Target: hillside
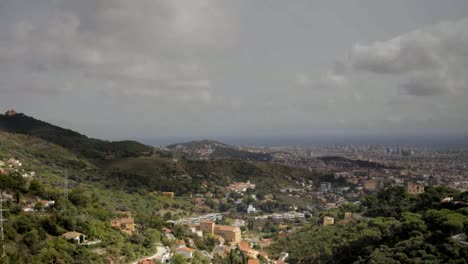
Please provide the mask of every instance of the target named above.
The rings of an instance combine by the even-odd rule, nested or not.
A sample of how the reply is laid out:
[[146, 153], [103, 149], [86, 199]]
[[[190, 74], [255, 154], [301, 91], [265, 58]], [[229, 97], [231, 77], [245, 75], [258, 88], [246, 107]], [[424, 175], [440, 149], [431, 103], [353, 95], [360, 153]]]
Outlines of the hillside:
[[24, 134], [36, 137], [61, 146], [88, 158], [99, 159], [148, 155], [152, 153], [153, 148], [134, 141], [118, 141], [114, 142], [90, 138], [77, 132], [67, 129], [62, 128], [34, 118], [21, 113], [12, 115], [0, 115], [0, 130], [7, 132], [14, 133]]
[[[463, 193], [442, 187], [428, 187], [425, 193], [415, 196], [407, 194], [404, 187], [392, 187], [375, 194], [365, 197], [360, 208], [354, 208], [354, 214], [366, 216], [353, 218], [350, 223], [323, 226], [311, 225], [301, 228], [271, 246], [269, 251], [273, 254], [280, 252], [290, 252], [288, 262], [293, 264], [306, 263], [441, 263], [465, 263], [468, 258], [468, 243], [458, 241], [453, 237], [463, 233], [468, 234], [468, 208], [466, 202], [453, 202], [455, 201], [468, 201], [468, 192]], [[324, 212], [322, 216], [332, 216], [336, 219], [342, 219], [346, 208], [338, 211], [332, 211]], [[454, 201], [446, 202], [441, 202], [444, 197], [453, 197]]]
[[[4, 215], [9, 220], [5, 225], [6, 234], [5, 246], [9, 263], [43, 263], [50, 260], [59, 263], [105, 263], [105, 259], [109, 257], [120, 259], [122, 264], [154, 252], [154, 243], [162, 238], [159, 230], [165, 225], [163, 219], [177, 219], [199, 213], [242, 210], [231, 200], [226, 200], [227, 195], [226, 186], [237, 181], [250, 181], [258, 186], [253, 192], [260, 195], [275, 194], [275, 202], [269, 202], [265, 206], [282, 210], [289, 210], [292, 201], [287, 197], [276, 196], [280, 188], [287, 186], [297, 186], [307, 179], [313, 179], [317, 176], [306, 170], [291, 168], [266, 162], [224, 159], [212, 160], [195, 160], [177, 157], [170, 154], [158, 155], [140, 155], [140, 144], [136, 142], [137, 149], [128, 155], [131, 148], [124, 142], [110, 142], [89, 138], [76, 132], [52, 125], [18, 113], [14, 116], [1, 116], [0, 127], [0, 160], [4, 162], [12, 158], [19, 160], [22, 165], [17, 169], [7, 168], [7, 173], [0, 176], [0, 188], [8, 193], [10, 201], [4, 204], [10, 211]], [[131, 211], [138, 228], [138, 235], [127, 236], [110, 226], [110, 220], [116, 217], [120, 210]], [[81, 247], [68, 243], [60, 236], [68, 231], [76, 231], [86, 234], [91, 241], [102, 240], [101, 244], [93, 248]], [[197, 193], [211, 193], [222, 202], [200, 208], [194, 204], [190, 196]], [[174, 191], [178, 199], [167, 199], [154, 191]], [[45, 209], [38, 201], [54, 200], [55, 205]], [[87, 152], [80, 143], [100, 154], [97, 158]], [[35, 209], [36, 213], [26, 214], [21, 211], [26, 207]], [[68, 200], [64, 199], [64, 186], [68, 186]], [[102, 158], [106, 155], [114, 155], [113, 158]]]
[[[68, 173], [78, 181], [87, 181], [131, 193], [145, 191], [174, 191], [178, 195], [186, 195], [203, 191], [211, 191], [224, 188], [233, 182], [250, 180], [257, 185], [258, 191], [266, 194], [276, 192], [285, 187], [297, 186], [301, 181], [319, 179], [317, 175], [305, 170], [264, 162], [270, 158], [269, 154], [254, 153], [243, 151], [235, 147], [213, 141], [196, 141], [168, 146], [168, 148], [179, 155], [172, 155], [171, 152], [153, 151], [151, 147], [132, 141], [111, 142], [87, 137], [77, 132], [50, 124], [25, 115], [16, 113], [12, 115], [0, 115], [0, 131], [5, 131], [16, 134], [3, 133], [4, 137], [10, 139], [5, 141], [17, 142], [18, 146], [10, 149], [24, 150], [34, 153], [40, 159], [33, 159], [38, 167], [51, 164], [56, 167], [75, 168], [76, 172]], [[42, 150], [35, 152], [31, 148], [35, 145], [41, 146]], [[64, 162], [63, 158], [70, 156], [72, 160]], [[23, 156], [11, 154], [16, 157], [23, 158]], [[181, 158], [177, 158], [181, 153], [185, 154]], [[65, 152], [55, 155], [51, 153]], [[38, 144], [27, 143], [30, 141]]]
[[194, 141], [169, 145], [168, 144], [167, 148], [178, 153], [181, 153], [185, 155], [189, 158], [196, 159], [237, 159], [241, 160], [262, 161], [270, 161], [272, 158], [270, 154], [264, 153], [257, 153], [245, 151], [238, 148], [234, 146], [227, 145], [216, 141], [206, 140], [199, 141]]
[[[154, 214], [164, 208], [182, 208], [186, 210], [192, 207], [188, 202], [181, 200], [169, 200], [162, 197], [149, 195], [148, 193], [130, 193], [124, 189], [107, 188], [104, 183], [105, 172], [87, 159], [67, 149], [44, 140], [27, 135], [9, 133], [0, 131], [0, 186], [7, 201], [2, 205], [10, 211], [4, 212], [4, 216], [8, 221], [4, 222], [6, 256], [1, 263], [63, 263], [107, 263], [106, 259], [110, 256], [121, 259], [121, 263], [127, 263], [131, 260], [154, 252], [153, 241], [158, 241], [161, 237], [159, 231], [164, 224], [163, 219]], [[139, 228], [139, 240], [135, 240], [133, 236], [127, 236], [111, 227], [110, 220], [119, 215], [119, 210], [130, 210], [134, 216], [137, 224], [144, 227]], [[100, 244], [93, 247], [99, 254], [86, 247], [80, 247], [66, 241], [60, 236], [67, 231], [75, 231], [85, 233], [90, 240], [102, 240]], [[12, 158], [20, 161], [21, 165], [16, 168], [10, 168], [3, 163]], [[51, 200], [55, 202], [54, 206], [45, 208], [37, 201]], [[64, 200], [65, 177], [67, 178], [68, 194], [68, 201]], [[23, 212], [23, 208], [35, 208], [36, 212], [32, 213]], [[181, 210], [173, 209], [174, 215]]]
[[255, 162], [239, 160], [194, 160], [186, 159], [178, 160], [148, 157], [140, 157], [136, 158], [130, 158], [118, 159], [110, 161], [105, 161], [99, 165], [104, 168], [107, 173], [106, 183], [112, 183], [115, 188], [123, 187], [134, 190], [161, 191], [174, 191], [178, 195], [184, 195], [207, 191], [213, 191], [217, 189], [221, 189], [230, 184], [237, 181], [250, 181], [257, 185], [256, 191], [266, 194], [274, 193], [285, 187], [298, 185], [295, 181], [302, 182], [306, 180], [314, 180], [318, 179], [318, 175], [302, 169], [292, 168], [286, 166], [262, 162]]

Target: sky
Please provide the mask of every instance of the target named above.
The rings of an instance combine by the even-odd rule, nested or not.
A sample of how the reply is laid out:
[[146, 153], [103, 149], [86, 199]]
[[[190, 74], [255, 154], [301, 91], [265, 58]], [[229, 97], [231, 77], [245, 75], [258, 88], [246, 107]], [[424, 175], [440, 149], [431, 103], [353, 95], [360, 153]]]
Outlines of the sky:
[[468, 128], [468, 0], [348, 0], [344, 1], [276, 0], [44, 0], [0, 0], [0, 110], [12, 108], [45, 121], [76, 130], [90, 136], [106, 139], [184, 137], [190, 138], [287, 136], [294, 137], [333, 136], [340, 137], [346, 135], [371, 136], [466, 135]]

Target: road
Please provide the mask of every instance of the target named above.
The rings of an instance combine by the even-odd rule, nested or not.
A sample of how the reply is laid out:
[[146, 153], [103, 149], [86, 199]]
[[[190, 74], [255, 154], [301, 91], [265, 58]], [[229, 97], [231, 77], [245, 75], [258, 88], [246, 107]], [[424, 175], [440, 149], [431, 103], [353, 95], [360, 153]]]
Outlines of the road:
[[166, 247], [165, 247], [162, 245], [156, 245], [157, 253], [151, 256], [147, 256], [133, 262], [130, 264], [137, 264], [141, 261], [148, 259], [153, 259], [162, 256], [164, 254], [170, 255], [170, 251], [167, 251]]

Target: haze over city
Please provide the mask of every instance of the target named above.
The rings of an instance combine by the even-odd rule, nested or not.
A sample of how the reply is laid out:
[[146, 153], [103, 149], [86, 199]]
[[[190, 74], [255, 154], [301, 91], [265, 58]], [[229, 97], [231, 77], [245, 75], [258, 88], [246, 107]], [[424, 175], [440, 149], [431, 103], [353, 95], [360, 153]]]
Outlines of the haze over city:
[[81, 1], [61, 0], [1, 0], [0, 6], [0, 105], [4, 108], [12, 108], [59, 125], [72, 128], [91, 136], [109, 139], [133, 138], [158, 143], [169, 143], [171, 139], [230, 138], [239, 143], [245, 138], [252, 138], [362, 137], [415, 138], [422, 134], [428, 137], [465, 136], [468, 128], [468, 78], [468, 2], [460, 0], [443, 4], [439, 1], [309, 1], [141, 1], [89, 0]]

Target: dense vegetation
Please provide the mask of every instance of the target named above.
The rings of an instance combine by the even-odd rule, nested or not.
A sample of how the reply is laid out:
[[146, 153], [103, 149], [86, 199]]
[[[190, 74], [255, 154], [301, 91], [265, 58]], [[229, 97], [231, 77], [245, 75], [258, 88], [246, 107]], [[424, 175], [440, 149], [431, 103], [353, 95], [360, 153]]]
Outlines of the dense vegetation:
[[[12, 195], [12, 199], [5, 196], [4, 208], [9, 210], [4, 213], [5, 239], [6, 258], [0, 258], [0, 263], [107, 263], [107, 258], [119, 259], [124, 263], [136, 258], [153, 254], [155, 250], [155, 243], [161, 239], [160, 229], [164, 226], [163, 210], [171, 208], [174, 216], [180, 211], [176, 208], [191, 208], [190, 202], [170, 200], [160, 196], [155, 196], [148, 193], [137, 193], [131, 194], [125, 191], [105, 188], [98, 180], [104, 177], [99, 168], [89, 161], [62, 147], [31, 136], [0, 132], [0, 160], [6, 160], [12, 157], [19, 159], [23, 164], [19, 169], [0, 176], [0, 188], [5, 194]], [[131, 210], [137, 225], [137, 232], [130, 236], [112, 228], [110, 221], [119, 215], [120, 210]], [[68, 231], [75, 231], [85, 234], [89, 240], [101, 240], [102, 242], [93, 246], [80, 246], [65, 240], [61, 235]], [[69, 196], [66, 202], [63, 192], [64, 178], [68, 175]], [[54, 200], [56, 205], [45, 207], [39, 200]], [[34, 177], [24, 178], [21, 174], [32, 171], [36, 172]], [[26, 213], [22, 209], [29, 206], [34, 208], [35, 212]]]
[[199, 160], [181, 159], [177, 161], [170, 159], [151, 157], [140, 157], [138, 158], [132, 158], [118, 159], [110, 161], [103, 161], [100, 165], [108, 172], [108, 176], [105, 180], [106, 184], [115, 188], [127, 188], [132, 190], [141, 189], [149, 191], [174, 191], [178, 195], [184, 195], [192, 193], [203, 193], [208, 191], [213, 192], [220, 187], [224, 187], [233, 182], [249, 180], [257, 185], [257, 191], [264, 194], [271, 194], [273, 190], [279, 190], [285, 186], [294, 185], [287, 177], [299, 181], [316, 179], [319, 176], [304, 169], [298, 169], [280, 165], [263, 162], [258, 162], [238, 160]]
[[455, 201], [468, 199], [468, 193], [462, 193], [441, 187], [428, 187], [426, 192], [418, 196], [407, 195], [404, 187], [393, 187], [378, 193], [368, 196], [363, 201], [361, 210], [364, 217], [345, 225], [323, 226], [307, 226], [280, 241], [271, 247], [271, 253], [284, 251], [291, 253], [288, 262], [293, 263], [468, 263], [468, 246], [451, 237], [461, 233], [468, 233], [468, 207], [465, 203], [449, 202], [440, 202], [444, 197], [453, 197]]
[[[188, 199], [168, 199], [153, 191], [172, 191], [186, 197], [190, 194], [211, 192], [219, 197], [225, 197], [224, 187], [232, 182], [250, 180], [256, 184], [259, 198], [271, 193], [275, 190], [316, 176], [308, 171], [264, 162], [223, 159], [215, 160], [192, 160], [169, 153], [151, 152], [152, 148], [134, 142], [110, 142], [88, 138], [76, 132], [51, 125], [22, 114], [12, 116], [0, 116], [0, 159], [4, 161], [13, 158], [20, 160], [23, 165], [18, 172], [0, 176], [0, 188], [14, 196], [2, 205], [9, 210], [4, 216], [9, 220], [5, 223], [5, 245], [7, 257], [0, 260], [6, 263], [104, 263], [109, 257], [124, 262], [154, 253], [156, 241], [169, 242], [159, 233], [166, 220], [188, 216], [199, 209]], [[127, 235], [111, 227], [110, 220], [118, 216], [120, 211], [131, 211], [138, 228], [134, 235]], [[68, 231], [75, 231], [85, 234], [89, 240], [102, 240], [99, 244], [91, 246], [80, 246], [65, 240], [61, 235]], [[234, 203], [228, 204], [224, 201], [218, 204], [207, 198], [207, 206], [217, 210], [236, 210]], [[273, 208], [290, 208], [284, 201], [265, 205], [265, 210]], [[56, 205], [45, 208], [40, 200], [54, 200]], [[68, 202], [64, 197], [64, 185], [66, 177], [69, 191]], [[29, 205], [35, 212], [24, 213], [22, 209]], [[23, 173], [35, 172], [35, 176], [22, 177]]]

